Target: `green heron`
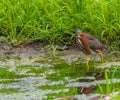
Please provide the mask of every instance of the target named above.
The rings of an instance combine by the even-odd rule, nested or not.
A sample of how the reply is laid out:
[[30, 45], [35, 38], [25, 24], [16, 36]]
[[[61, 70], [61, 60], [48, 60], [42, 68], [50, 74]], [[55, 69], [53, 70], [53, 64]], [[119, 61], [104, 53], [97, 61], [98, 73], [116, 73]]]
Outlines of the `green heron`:
[[104, 63], [103, 54], [103, 53], [107, 51], [107, 47], [99, 40], [95, 37], [93, 35], [87, 34], [83, 32], [79, 29], [77, 29], [76, 31], [77, 37], [76, 35], [76, 40], [80, 48], [86, 55], [86, 60], [87, 70], [89, 70], [89, 59], [88, 55], [92, 54], [94, 52], [98, 53], [101, 59], [101, 62]]

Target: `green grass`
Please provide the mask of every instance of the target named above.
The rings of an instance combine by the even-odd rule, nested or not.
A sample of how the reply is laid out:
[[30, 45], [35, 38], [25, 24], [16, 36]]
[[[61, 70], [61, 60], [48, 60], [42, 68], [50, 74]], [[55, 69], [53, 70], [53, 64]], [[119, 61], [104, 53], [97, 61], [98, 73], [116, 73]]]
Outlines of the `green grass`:
[[[120, 36], [119, 34], [120, 28], [120, 1], [118, 0], [67, 0], [1, 0], [0, 3], [0, 34], [7, 37], [13, 44], [19, 43], [30, 40], [35, 40], [37, 39], [42, 41], [46, 41], [50, 44], [53, 45], [60, 42], [64, 44], [73, 43], [75, 36], [74, 32], [77, 28], [81, 28], [83, 31], [88, 32], [94, 35], [105, 42], [111, 45], [111, 40], [112, 42], [113, 40], [112, 45], [114, 48], [118, 46], [120, 44], [119, 40]], [[68, 37], [67, 39], [65, 38]]]
[[[106, 83], [107, 84], [99, 84], [97, 81], [97, 84], [99, 88], [96, 92], [98, 91], [103, 94], [108, 94], [116, 92], [114, 91], [119, 91], [120, 89], [120, 82], [113, 82], [113, 80], [114, 78], [119, 79], [120, 77], [119, 73], [118, 75], [119, 71], [119, 67], [115, 66], [112, 67], [114, 68], [106, 69], [105, 68], [104, 75]], [[110, 80], [110, 81], [109, 82], [109, 80]]]

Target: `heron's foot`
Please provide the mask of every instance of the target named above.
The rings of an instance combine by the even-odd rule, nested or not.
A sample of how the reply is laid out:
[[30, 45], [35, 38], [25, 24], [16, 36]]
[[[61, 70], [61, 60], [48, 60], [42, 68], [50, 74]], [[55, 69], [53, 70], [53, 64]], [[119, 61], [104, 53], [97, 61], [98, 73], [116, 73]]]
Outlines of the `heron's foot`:
[[104, 61], [104, 59], [103, 54], [101, 52], [97, 53], [99, 54], [101, 61], [102, 64], [106, 63]]
[[90, 60], [88, 56], [87, 55], [86, 60], [87, 71], [89, 71], [89, 60]]

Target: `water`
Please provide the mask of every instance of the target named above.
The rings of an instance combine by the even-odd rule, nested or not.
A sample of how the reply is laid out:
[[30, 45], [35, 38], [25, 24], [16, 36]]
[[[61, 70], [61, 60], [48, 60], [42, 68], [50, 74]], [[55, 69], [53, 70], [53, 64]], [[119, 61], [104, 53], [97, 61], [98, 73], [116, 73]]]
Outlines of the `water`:
[[[91, 94], [89, 93], [98, 94], [104, 94], [108, 93], [115, 91], [119, 88], [120, 84], [120, 77], [119, 73], [120, 62], [116, 60], [115, 62], [109, 61], [101, 65], [102, 64], [98, 61], [91, 60], [90, 65], [90, 70], [88, 73], [86, 70], [85, 62], [83, 58], [76, 59], [76, 55], [70, 56], [72, 55], [66, 55], [62, 56], [58, 55], [58, 56], [47, 55], [41, 56], [37, 56], [33, 54], [29, 56], [28, 52], [24, 58], [24, 53], [16, 55], [12, 54], [8, 56], [9, 55], [1, 55], [0, 66], [0, 100], [52, 100], [59, 97], [69, 96], [73, 96], [81, 94]], [[108, 83], [109, 87], [105, 84]], [[101, 85], [102, 91], [100, 88]], [[81, 90], [83, 89], [84, 91]]]

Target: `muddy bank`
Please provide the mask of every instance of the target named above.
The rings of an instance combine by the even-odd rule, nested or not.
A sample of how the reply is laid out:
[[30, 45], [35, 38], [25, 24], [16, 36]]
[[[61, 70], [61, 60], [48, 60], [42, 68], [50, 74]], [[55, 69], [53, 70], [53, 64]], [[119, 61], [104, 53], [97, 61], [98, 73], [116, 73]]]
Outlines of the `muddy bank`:
[[[43, 57], [47, 55], [55, 56], [59, 56], [62, 60], [63, 59], [69, 63], [72, 63], [70, 62], [75, 61], [79, 59], [83, 59], [84, 60], [86, 56], [85, 55], [82, 51], [79, 50], [78, 45], [66, 46], [60, 46], [54, 47], [48, 46], [44, 43], [40, 43], [39, 41], [34, 41], [36, 42], [30, 42], [18, 45], [16, 45], [12, 46], [7, 43], [1, 43], [0, 48], [0, 55], [3, 55], [8, 56], [12, 58], [13, 57], [14, 59], [15, 55], [17, 60], [17, 58], [20, 59], [29, 59], [34, 58]], [[107, 60], [112, 61], [120, 60], [120, 51], [112, 51], [105, 54], [105, 59], [107, 63]], [[90, 59], [93, 60], [100, 61], [100, 59], [98, 55], [96, 54], [92, 54], [91, 56], [90, 54]]]

